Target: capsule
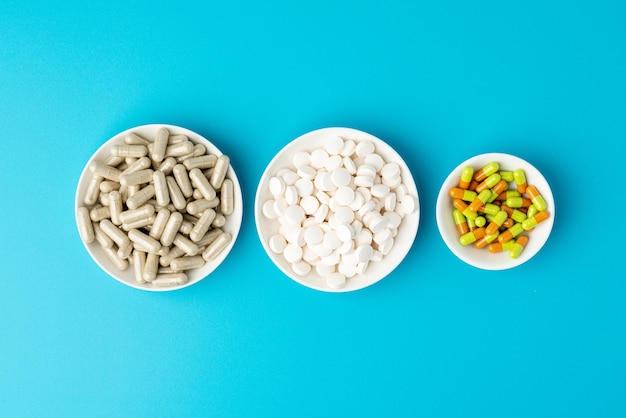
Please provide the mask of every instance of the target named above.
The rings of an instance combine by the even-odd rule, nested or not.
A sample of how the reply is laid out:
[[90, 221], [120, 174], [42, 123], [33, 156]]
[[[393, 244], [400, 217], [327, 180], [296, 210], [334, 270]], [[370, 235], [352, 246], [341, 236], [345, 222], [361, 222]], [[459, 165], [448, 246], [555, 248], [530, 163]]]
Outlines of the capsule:
[[98, 242], [103, 248], [109, 248], [113, 247], [114, 243], [112, 239], [100, 229], [99, 224], [94, 222], [92, 225], [93, 225], [94, 232], [95, 238]]
[[469, 231], [472, 231], [477, 228], [476, 227], [475, 221], [478, 217], [478, 216], [475, 218], [465, 218], [467, 219], [467, 223]]
[[170, 202], [170, 197], [167, 183], [165, 174], [160, 171], [155, 171], [153, 174], [153, 181], [155, 192], [155, 197], [157, 201], [158, 206], [162, 207], [167, 206]]
[[459, 199], [470, 202], [474, 200], [476, 198], [477, 194], [476, 192], [461, 188], [451, 188], [449, 192], [449, 194], [452, 198]]
[[516, 208], [527, 207], [533, 202], [529, 199], [524, 197], [521, 197], [517, 196], [519, 197], [514, 197], [508, 198], [505, 202], [506, 206], [508, 206], [512, 208]]
[[170, 176], [167, 176], [166, 179], [170, 196], [170, 199], [175, 209], [180, 210], [184, 209], [187, 204], [186, 200], [176, 181], [174, 177]]
[[202, 170], [212, 168], [214, 167], [217, 161], [217, 155], [209, 154], [211, 155], [205, 155], [194, 157], [184, 160], [182, 164], [183, 164], [188, 171], [194, 168], [198, 168]]
[[193, 227], [189, 235], [190, 239], [195, 242], [199, 241], [207, 232], [211, 226], [216, 216], [216, 212], [212, 209], [208, 209], [203, 212], [201, 216]]
[[502, 209], [507, 212], [508, 216], [514, 221], [520, 223], [524, 221], [527, 217], [528, 216], [519, 210], [505, 205], [504, 206], [503, 204]]
[[493, 242], [488, 245], [488, 251], [494, 253], [505, 251], [507, 251], [511, 248], [514, 243], [513, 239], [508, 241], [504, 243], [498, 242]]
[[508, 188], [508, 183], [504, 180], [500, 180], [499, 182], [492, 187], [492, 191], [495, 195], [494, 200], [503, 192]]
[[161, 248], [161, 243], [155, 239], [137, 229], [132, 229], [128, 231], [128, 237], [132, 242], [140, 244], [143, 248], [147, 249], [151, 253], [158, 253]]
[[527, 212], [526, 214], [528, 218], [532, 217], [533, 216], [537, 213], [539, 212], [534, 204], [531, 204], [528, 208]]
[[472, 180], [469, 185], [468, 190], [473, 191], [475, 191], [476, 187], [478, 186], [479, 182], [475, 180]]
[[167, 175], [171, 174], [173, 170], [173, 169], [177, 163], [176, 159], [172, 157], [166, 157], [161, 163], [158, 167], [156, 171], [160, 171]]
[[473, 212], [469, 210], [468, 206], [465, 202], [460, 199], [454, 199], [453, 202], [453, 206], [457, 209], [468, 219], [474, 219], [478, 216], [476, 212]]
[[490, 175], [482, 182], [476, 187], [476, 192], [479, 193], [483, 191], [483, 190], [490, 189], [495, 186], [500, 182], [501, 178], [499, 174], [500, 173], [494, 173]]
[[483, 213], [487, 215], [491, 215], [494, 216], [501, 210], [499, 206], [494, 204], [488, 203], [479, 208], [477, 212]]
[[496, 162], [490, 162], [474, 174], [474, 180], [478, 182], [482, 182], [484, 180], [489, 176], [494, 173], [498, 171], [500, 165]]
[[168, 143], [169, 135], [168, 129], [163, 127], [157, 130], [151, 153], [152, 160], [156, 162], [161, 162], [165, 158], [165, 154]]
[[498, 240], [500, 243], [504, 243], [516, 237], [521, 234], [524, 230], [521, 224], [517, 223], [516, 223], [501, 234], [498, 236]]
[[459, 234], [459, 236], [461, 236], [469, 232], [469, 229], [466, 218], [459, 209], [454, 209], [452, 215]]
[[226, 155], [220, 155], [217, 160], [210, 178], [210, 183], [213, 188], [217, 190], [221, 188], [223, 182], [226, 176], [228, 168], [230, 164], [230, 158]]
[[154, 281], [157, 275], [159, 264], [159, 260], [160, 256], [155, 253], [147, 253], [143, 271], [143, 279], [148, 282]]
[[109, 206], [111, 218], [110, 218], [112, 223], [119, 226], [122, 222], [119, 217], [123, 209], [122, 195], [119, 191], [115, 190], [109, 193]]
[[123, 211], [119, 214], [119, 218], [121, 222], [126, 224], [134, 222], [138, 220], [146, 218], [152, 216], [155, 212], [154, 205], [146, 204], [136, 209], [130, 209]]
[[121, 173], [121, 170], [97, 161], [93, 161], [90, 165], [89, 168], [92, 173], [97, 176], [105, 178], [112, 181], [119, 182], [120, 177]]
[[535, 206], [538, 211], [543, 211], [547, 209], [547, 204], [542, 196], [540, 195], [535, 186], [527, 186], [526, 191], [530, 199]]
[[468, 189], [471, 182], [473, 178], [474, 172], [474, 170], [472, 166], [467, 166], [463, 168], [460, 179], [458, 187], [462, 189]]
[[89, 210], [85, 207], [80, 207], [77, 211], [77, 220], [79, 229], [79, 233], [83, 242], [88, 243], [86, 244], [93, 242], [95, 238], [95, 233], [91, 219]]
[[483, 227], [486, 225], [486, 221], [485, 217], [481, 216], [478, 216], [474, 221], [475, 226], [478, 227]]
[[127, 269], [128, 269], [129, 265], [128, 261], [119, 257], [118, 258], [117, 251], [112, 247], [108, 247], [110, 248], [103, 247], [103, 252], [107, 255], [110, 260], [118, 269], [123, 271]]
[[92, 175], [87, 187], [83, 200], [84, 204], [89, 206], [93, 205], [97, 202], [100, 195], [100, 187], [104, 179], [100, 176], [96, 175]]
[[492, 242], [497, 239], [499, 233], [500, 232], [496, 231], [497, 232], [491, 235], [486, 235], [483, 237], [474, 242], [475, 249], [476, 248], [481, 249], [485, 247]]
[[513, 182], [514, 180], [513, 172], [511, 171], [502, 171], [502, 170], [498, 173], [500, 173], [501, 179], [508, 183]]
[[187, 255], [192, 256], [197, 255], [199, 248], [196, 243], [195, 243], [185, 236], [178, 232], [173, 239], [173, 244], [177, 247], [183, 249]]
[[145, 267], [146, 257], [146, 253], [135, 249], [132, 256], [134, 274], [136, 282], [142, 284], [146, 282], [143, 276], [143, 272]]
[[234, 191], [234, 185], [233, 181], [229, 179], [225, 179], [222, 184], [220, 195], [220, 205], [221, 213], [227, 216], [232, 214], [234, 210], [235, 206]]
[[178, 232], [183, 220], [183, 215], [179, 212], [175, 212], [170, 215], [161, 235], [160, 241], [163, 246], [170, 246], [174, 240], [175, 237]]
[[158, 274], [152, 282], [152, 285], [156, 287], [163, 287], [180, 286], [186, 284], [188, 281], [188, 277], [185, 273], [181, 272], [173, 273]]
[[492, 235], [498, 232], [499, 229], [503, 224], [508, 217], [507, 211], [501, 210], [494, 217], [490, 224], [487, 226], [486, 231], [486, 235]]
[[170, 266], [173, 270], [178, 271], [182, 271], [200, 267], [204, 265], [205, 261], [200, 254], [195, 256], [187, 256], [179, 257], [175, 258], [170, 261]]
[[179, 142], [168, 145], [165, 151], [165, 158], [172, 157], [179, 157], [187, 155], [193, 152], [194, 146], [192, 142], [188, 141], [182, 141], [184, 142]]
[[505, 201], [510, 198], [515, 197], [519, 197], [522, 195], [516, 190], [507, 190], [499, 194], [496, 200], [501, 201]]
[[528, 236], [524, 235], [522, 235], [516, 240], [511, 242], [514, 242], [509, 250], [509, 256], [514, 259], [518, 258], [521, 254], [525, 247], [528, 242]]
[[477, 212], [480, 207], [486, 204], [488, 200], [491, 196], [491, 192], [489, 189], [481, 191], [468, 207], [468, 210], [472, 212]]
[[166, 208], [160, 208], [156, 214], [155, 219], [149, 232], [149, 236], [155, 239], [160, 240], [162, 234], [165, 227], [170, 216], [170, 211]]
[[206, 248], [203, 252], [202, 255], [205, 261], [209, 261], [215, 259], [228, 245], [231, 242], [232, 238], [231, 234], [227, 232], [223, 232], [210, 244]]
[[120, 175], [120, 182], [121, 186], [127, 186], [138, 185], [148, 183], [152, 181], [153, 175], [153, 169], [142, 169], [144, 170], [133, 171], [135, 172], [125, 173]]
[[465, 246], [472, 243], [481, 238], [485, 236], [485, 229], [484, 227], [482, 228], [477, 228], [472, 231], [469, 232], [460, 237], [460, 241], [461, 245]]
[[193, 185], [201, 192], [203, 197], [208, 200], [212, 200], [216, 197], [216, 193], [215, 189], [209, 181], [204, 175], [200, 169], [195, 168], [189, 171], [189, 176]]
[[523, 195], [526, 191], [527, 186], [527, 182], [524, 170], [520, 168], [513, 170], [513, 174], [514, 180], [517, 186], [517, 190]]
[[546, 211], [541, 211], [543, 212], [539, 212], [533, 216], [528, 218], [524, 221], [522, 222], [522, 226], [524, 230], [528, 231], [532, 229], [540, 223], [544, 221], [549, 218], [549, 213]]
[[111, 149], [111, 155], [121, 157], [125, 157], [140, 158], [146, 156], [148, 152], [147, 147], [143, 145], [114, 145]]
[[188, 172], [184, 164], [176, 164], [173, 169], [172, 172], [181, 191], [186, 198], [190, 198], [193, 194], [193, 187], [192, 187]]

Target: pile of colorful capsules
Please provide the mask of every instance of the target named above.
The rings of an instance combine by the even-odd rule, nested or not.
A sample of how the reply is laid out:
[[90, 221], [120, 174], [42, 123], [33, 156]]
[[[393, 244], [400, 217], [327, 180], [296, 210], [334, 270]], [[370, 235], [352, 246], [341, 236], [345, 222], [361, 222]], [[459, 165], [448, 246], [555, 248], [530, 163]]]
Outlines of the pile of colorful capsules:
[[[539, 224], [549, 218], [546, 202], [535, 186], [527, 184], [525, 172], [519, 168], [512, 171], [500, 170], [499, 162], [491, 162], [475, 172], [471, 165], [463, 168], [458, 187], [451, 188], [449, 193], [453, 200], [453, 218], [460, 236], [460, 244], [465, 246], [474, 243], [475, 247], [480, 249], [487, 247], [488, 251], [494, 253], [508, 251], [510, 258], [518, 258], [528, 242], [528, 236], [523, 232], [529, 232]], [[516, 187], [509, 189], [510, 184]]]

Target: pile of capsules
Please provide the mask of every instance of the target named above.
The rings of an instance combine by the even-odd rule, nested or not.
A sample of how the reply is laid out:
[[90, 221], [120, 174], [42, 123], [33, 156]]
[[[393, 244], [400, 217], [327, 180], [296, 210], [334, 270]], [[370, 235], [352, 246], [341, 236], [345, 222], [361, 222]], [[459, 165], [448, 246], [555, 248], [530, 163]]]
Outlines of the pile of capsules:
[[[499, 162], [491, 162], [475, 172], [473, 167], [467, 166], [463, 168], [458, 186], [450, 189], [449, 193], [453, 200], [454, 209], [452, 215], [460, 237], [460, 244], [465, 246], [474, 243], [475, 248], [486, 248], [493, 253], [508, 251], [510, 258], [518, 258], [528, 242], [528, 236], [523, 232], [529, 232], [539, 224], [549, 218], [546, 202], [535, 186], [527, 184], [525, 173], [522, 168], [511, 171], [500, 170]], [[516, 189], [509, 189], [509, 184], [514, 184]]]
[[188, 282], [186, 271], [199, 267], [216, 258], [232, 240], [231, 235], [221, 229], [234, 209], [234, 183], [226, 175], [231, 161], [227, 155], [218, 156], [207, 153], [205, 145], [193, 143], [186, 135], [171, 134], [167, 128], [159, 128], [152, 142], [134, 133], [125, 135], [123, 144], [113, 145], [109, 157], [104, 161], [93, 161], [88, 168], [92, 174], [83, 200], [84, 205], [78, 209], [77, 220], [81, 237], [85, 243], [98, 242], [106, 255], [119, 270], [126, 270], [133, 264], [135, 280], [141, 284], [148, 282], [157, 287], [180, 286]]
[[417, 210], [417, 197], [410, 194], [402, 179], [400, 166], [394, 162], [387, 162], [376, 152], [375, 145], [368, 141], [356, 141], [335, 136], [327, 138], [322, 147], [307, 151], [299, 151], [293, 156], [291, 164], [281, 168], [270, 178], [268, 186], [271, 197], [263, 203], [262, 210], [265, 218], [278, 220], [279, 226], [277, 233], [271, 236], [268, 244], [272, 252], [283, 257], [297, 276], [307, 276], [312, 270], [325, 281], [328, 288], [337, 289], [344, 287], [348, 278], [365, 273], [370, 263], [379, 262], [390, 252], [403, 217]]

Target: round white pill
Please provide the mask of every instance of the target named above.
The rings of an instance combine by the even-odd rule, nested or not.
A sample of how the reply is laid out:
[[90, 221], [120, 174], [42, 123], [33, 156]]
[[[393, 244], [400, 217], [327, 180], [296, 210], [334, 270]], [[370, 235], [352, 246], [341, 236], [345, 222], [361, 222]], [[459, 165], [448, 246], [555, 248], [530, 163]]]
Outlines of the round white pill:
[[325, 247], [323, 243], [322, 243], [310, 246], [311, 248], [320, 258], [328, 255], [334, 250], [329, 248]]
[[401, 172], [400, 169], [399, 165], [395, 163], [388, 163], [384, 164], [380, 171], [383, 178], [395, 178], [400, 177]]
[[392, 237], [392, 234], [390, 229], [389, 228], [385, 228], [380, 231], [373, 234], [373, 241], [378, 244], [379, 244], [387, 240], [387, 239]]
[[311, 167], [319, 169], [324, 167], [326, 163], [326, 161], [329, 157], [328, 153], [323, 149], [317, 149], [312, 152], [311, 153]]
[[373, 143], [368, 141], [362, 141], [356, 145], [355, 153], [360, 157], [364, 157], [369, 154], [373, 153], [375, 151], [375, 147]]
[[352, 239], [344, 242], [340, 245], [340, 247], [336, 250], [339, 254], [344, 255], [354, 250], [354, 242]]
[[303, 251], [301, 247], [295, 244], [290, 243], [286, 245], [283, 254], [287, 262], [291, 263], [295, 263], [301, 260], [303, 253]]
[[329, 205], [331, 198], [328, 194], [320, 190], [315, 195], [318, 200], [321, 203], [319, 204]]
[[385, 228], [386, 228], [388, 224], [388, 220], [383, 216], [379, 214], [376, 215], [369, 224], [368, 227], [373, 234], [377, 233], [381, 231]]
[[356, 174], [357, 170], [357, 168], [354, 162], [351, 158], [347, 157], [343, 157], [343, 165], [347, 171], [351, 174]]
[[312, 268], [310, 264], [303, 260], [301, 260], [297, 262], [292, 264], [292, 269], [294, 273], [302, 277], [308, 275], [310, 272]]
[[319, 207], [320, 203], [318, 199], [316, 197], [310, 196], [304, 196], [300, 201], [300, 205], [303, 209], [306, 215], [311, 215], [315, 214], [315, 213]]
[[357, 247], [356, 252], [357, 261], [360, 262], [365, 262], [369, 261], [372, 258], [374, 249], [370, 246], [372, 245], [361, 245]]
[[385, 211], [392, 211], [395, 209], [397, 200], [396, 199], [396, 194], [392, 192], [385, 197], [384, 202], [384, 207]]
[[340, 155], [331, 155], [326, 161], [325, 166], [324, 166], [326, 170], [331, 171], [332, 171], [342, 166], [343, 163], [342, 158]]
[[269, 242], [269, 246], [272, 251], [277, 254], [282, 254], [287, 244], [286, 240], [285, 239], [282, 235], [278, 234], [275, 234], [270, 237]]
[[394, 211], [388, 211], [383, 215], [388, 221], [388, 226], [391, 228], [398, 228], [401, 222], [401, 218], [399, 214]]
[[379, 155], [375, 153], [374, 153], [367, 155], [364, 160], [365, 164], [373, 166], [376, 170], [376, 172], [379, 172], [382, 168], [384, 164], [384, 162], [383, 158]]
[[375, 167], [372, 166], [367, 164], [363, 164], [357, 167], [357, 175], [360, 176], [365, 176], [374, 178], [376, 175], [376, 171]]
[[317, 172], [312, 166], [307, 165], [303, 165], [299, 167], [298, 166], [297, 173], [299, 177], [309, 180], [313, 180]]
[[343, 274], [336, 272], [335, 272], [328, 274], [326, 277], [326, 282], [328, 286], [332, 289], [339, 289], [344, 287], [346, 283], [346, 278]]
[[308, 196], [312, 194], [314, 189], [313, 182], [309, 180], [305, 179], [300, 179], [295, 183], [295, 187], [300, 197]]
[[348, 186], [352, 180], [352, 176], [349, 171], [345, 168], [339, 167], [331, 172], [331, 178], [332, 182], [335, 186], [340, 187]]
[[271, 194], [275, 197], [277, 197], [282, 196], [285, 190], [285, 183], [283, 179], [279, 177], [272, 177], [269, 181], [269, 189]]
[[279, 230], [288, 243], [292, 243], [302, 247], [305, 243], [304, 235], [305, 231], [304, 229], [294, 225], [286, 224]]
[[321, 257], [321, 262], [329, 266], [335, 266], [339, 263], [340, 259], [340, 254], [334, 251], [329, 254], [323, 257]]
[[286, 186], [284, 196], [286, 201], [288, 205], [294, 205], [298, 203], [300, 197], [298, 191], [296, 187], [292, 185], [288, 186]]
[[353, 202], [349, 205], [350, 209], [351, 209], [355, 212], [357, 212], [363, 205], [365, 201], [365, 197], [363, 195], [360, 191], [355, 191], [355, 194]]
[[340, 154], [344, 147], [344, 141], [341, 137], [337, 136], [332, 136], [334, 137], [331, 137], [326, 140], [325, 149], [330, 155], [335, 155]]
[[289, 206], [287, 203], [285, 198], [280, 198], [276, 200], [275, 200], [273, 205], [273, 209], [277, 216], [282, 217], [285, 213], [286, 211]]
[[404, 214], [409, 214], [413, 213], [416, 209], [417, 205], [417, 203], [414, 197], [410, 195], [405, 195], [400, 202], [401, 207]]
[[387, 186], [391, 189], [394, 189], [400, 185], [402, 181], [401, 177], [391, 178], [389, 178], [383, 177], [381, 182]]
[[356, 273], [359, 274], [364, 274], [369, 264], [369, 261], [365, 262], [360, 262], [356, 264]]
[[324, 247], [329, 248], [327, 249], [333, 250], [337, 249], [341, 244], [341, 241], [334, 230], [330, 230], [332, 231], [329, 231], [324, 234], [323, 243]]
[[363, 228], [356, 236], [355, 240], [355, 244], [358, 246], [364, 245], [368, 245], [372, 244], [373, 236], [370, 230]]
[[276, 219], [278, 216], [274, 209], [275, 200], [267, 200], [262, 206], [262, 212], [265, 217], [269, 219]]
[[314, 219], [320, 224], [325, 221], [329, 211], [329, 207], [325, 204], [321, 204], [317, 211], [315, 212]]
[[344, 186], [337, 189], [335, 193], [334, 197], [339, 205], [343, 206], [347, 206], [351, 204], [354, 199], [354, 190], [348, 186]]
[[374, 184], [374, 176], [358, 175], [354, 178], [354, 182], [355, 186], [362, 187], [372, 187]]
[[285, 182], [286, 185], [294, 185], [295, 183], [300, 177], [297, 173], [289, 169], [285, 169], [282, 174], [281, 176]]
[[378, 245], [378, 249], [384, 257], [390, 253], [395, 241], [393, 241], [395, 240], [391, 237], [379, 244]]
[[354, 154], [356, 147], [356, 143], [352, 140], [346, 140], [345, 142], [344, 140], [344, 145], [342, 151], [339, 153], [344, 157], [351, 157], [353, 153]]
[[301, 206], [297, 205], [288, 206], [285, 212], [285, 216], [288, 221], [293, 224], [299, 224], [305, 219], [305, 214], [304, 210]]
[[298, 168], [303, 165], [309, 165], [311, 161], [311, 157], [309, 153], [305, 151], [300, 151], [295, 153], [292, 162], [295, 167]]
[[306, 244], [310, 246], [319, 244], [323, 241], [324, 233], [319, 226], [311, 226], [305, 230], [304, 237]]
[[390, 192], [390, 188], [387, 186], [383, 184], [376, 184], [371, 187], [371, 192], [372, 196], [379, 198], [383, 198], [384, 199]]
[[335, 220], [338, 225], [349, 225], [354, 221], [355, 215], [354, 211], [350, 207], [341, 206], [336, 209], [335, 214]]
[[343, 243], [351, 241], [354, 237], [354, 232], [353, 228], [349, 225], [345, 224], [342, 224], [337, 227], [335, 231], [339, 240]]
[[327, 265], [321, 262], [320, 262], [315, 265], [315, 269], [317, 274], [322, 277], [325, 277], [335, 272], [335, 266], [333, 265]]

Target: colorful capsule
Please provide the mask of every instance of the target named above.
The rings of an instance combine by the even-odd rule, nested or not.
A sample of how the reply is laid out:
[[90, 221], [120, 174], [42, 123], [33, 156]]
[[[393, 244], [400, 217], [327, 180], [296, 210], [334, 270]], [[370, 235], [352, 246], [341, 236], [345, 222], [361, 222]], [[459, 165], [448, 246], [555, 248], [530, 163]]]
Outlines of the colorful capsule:
[[524, 197], [518, 196], [520, 197], [514, 197], [508, 198], [505, 202], [506, 205], [512, 208], [516, 208], [527, 207], [533, 202], [529, 199]]
[[546, 211], [543, 211], [539, 212], [533, 216], [528, 218], [522, 222], [522, 225], [523, 229], [527, 231], [532, 229], [540, 223], [544, 221], [549, 218], [549, 213]]
[[487, 215], [495, 215], [501, 210], [499, 206], [495, 205], [496, 204], [487, 203], [479, 208], [477, 212], [483, 213]]
[[499, 234], [499, 232], [495, 232], [497, 233], [490, 235], [486, 235], [483, 237], [474, 242], [475, 249], [476, 248], [481, 249], [485, 247], [496, 239]]
[[478, 228], [474, 230], [467, 233], [460, 237], [460, 241], [461, 245], [465, 246], [472, 243], [481, 238], [485, 236], [485, 228]]
[[476, 229], [477, 227], [475, 223], [475, 221], [478, 217], [478, 216], [475, 218], [467, 218], [467, 224], [470, 232]]
[[470, 231], [465, 217], [460, 210], [456, 209], [453, 212], [453, 218], [459, 234], [460, 237]]
[[502, 205], [502, 210], [506, 211], [509, 217], [514, 221], [520, 223], [524, 221], [527, 217], [528, 216], [521, 211], [517, 209], [504, 205], [503, 207]]
[[474, 174], [474, 180], [478, 182], [482, 182], [484, 180], [489, 176], [494, 173], [498, 171], [500, 165], [496, 162], [490, 162]]
[[496, 196], [496, 198], [503, 192], [508, 188], [508, 184], [505, 180], [501, 180], [492, 187], [492, 191]]
[[521, 195], [518, 191], [514, 190], [506, 190], [498, 195], [497, 200], [501, 201], [505, 201], [510, 198], [515, 197], [520, 197]]
[[469, 211], [473, 212], [477, 212], [480, 207], [486, 204], [488, 200], [491, 196], [491, 192], [489, 189], [481, 191], [468, 207]]
[[490, 175], [482, 182], [476, 187], [476, 192], [479, 193], [483, 191], [483, 190], [490, 189], [500, 182], [501, 178], [499, 174], [497, 172]]
[[463, 168], [460, 179], [459, 184], [459, 188], [466, 189], [468, 189], [471, 182], [473, 178], [474, 170], [472, 166], [467, 166]]
[[468, 190], [475, 191], [476, 187], [478, 186], [479, 182], [475, 180], [472, 180], [469, 185]]
[[498, 236], [498, 240], [500, 243], [504, 243], [516, 237], [521, 234], [524, 230], [521, 224], [517, 223], [511, 227]]
[[502, 226], [503, 227], [507, 229], [511, 227], [515, 224], [515, 222], [512, 218], [508, 217], [504, 222]]
[[476, 192], [461, 188], [451, 188], [449, 192], [449, 193], [452, 198], [459, 199], [466, 201], [471, 202], [476, 198], [477, 194]]
[[510, 240], [504, 243], [498, 242], [493, 242], [488, 245], [488, 251], [494, 253], [505, 251], [507, 251], [511, 248], [514, 243], [514, 241]]
[[511, 171], [500, 171], [500, 175], [502, 180], [506, 181], [508, 183], [513, 182], [514, 180], [513, 172]]
[[521, 254], [525, 247], [528, 242], [528, 236], [524, 235], [521, 235], [518, 239], [514, 241], [509, 241], [514, 243], [512, 245], [509, 251], [509, 256], [514, 259], [518, 258]]
[[468, 206], [463, 200], [459, 199], [454, 199], [453, 204], [453, 206], [457, 209], [468, 219], [474, 219], [478, 216], [476, 212], [474, 212], [470, 211]]
[[527, 186], [526, 192], [528, 195], [530, 199], [537, 209], [539, 211], [543, 211], [547, 209], [547, 204], [542, 196], [540, 195], [535, 186]]
[[499, 228], [501, 227], [508, 217], [508, 215], [506, 211], [502, 210], [500, 210], [494, 217], [490, 224], [487, 226], [486, 231], [486, 235], [492, 235], [498, 232]]
[[539, 212], [534, 204], [531, 204], [528, 208], [526, 216], [529, 218], [533, 216], [537, 213]]
[[526, 192], [527, 184], [525, 173], [523, 169], [519, 168], [513, 171], [513, 174], [514, 180], [517, 186], [518, 191], [522, 194]]
[[484, 227], [486, 224], [486, 219], [482, 216], [478, 216], [474, 221], [475, 226], [480, 227]]

